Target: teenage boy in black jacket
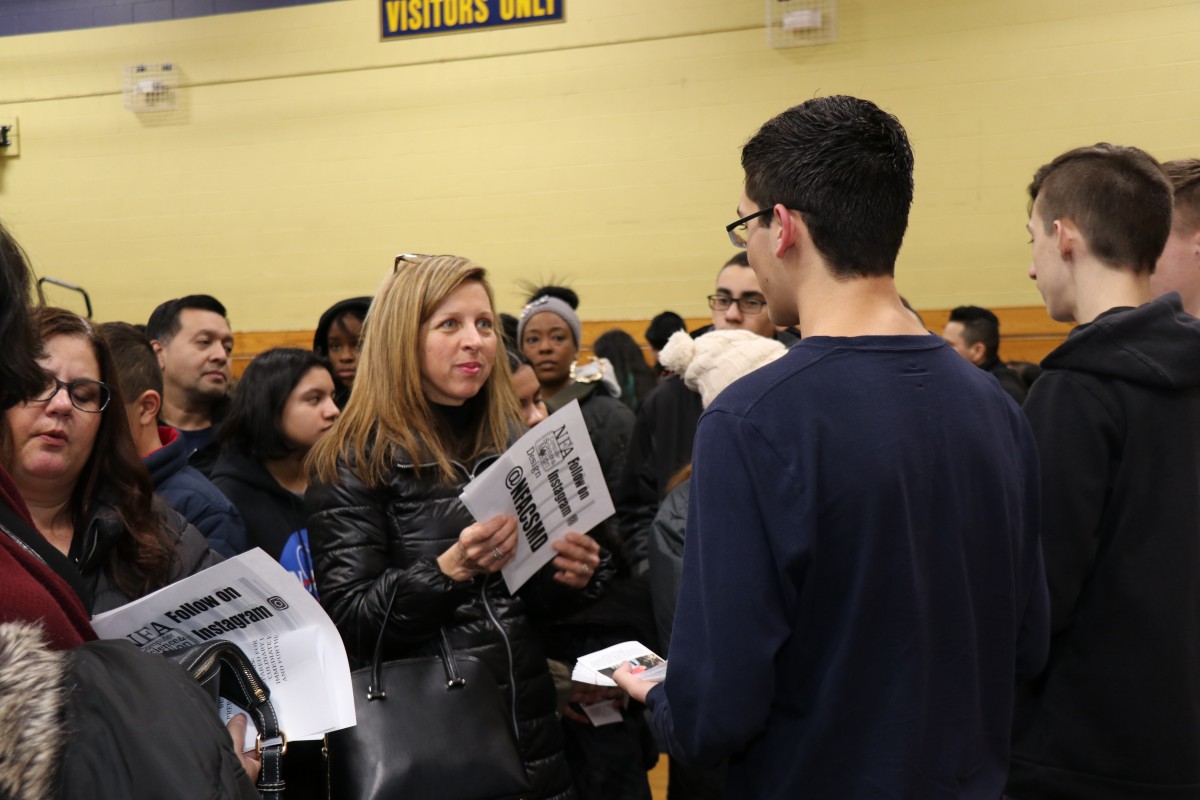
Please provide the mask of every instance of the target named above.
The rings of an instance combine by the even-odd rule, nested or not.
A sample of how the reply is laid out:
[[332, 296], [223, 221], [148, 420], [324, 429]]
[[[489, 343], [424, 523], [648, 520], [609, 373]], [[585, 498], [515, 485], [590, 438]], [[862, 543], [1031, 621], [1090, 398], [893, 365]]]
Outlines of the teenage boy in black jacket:
[[1041, 364], [1045, 370], [1024, 405], [1039, 447], [1043, 486], [1043, 546], [1051, 603], [1052, 648], [1045, 671], [1018, 691], [1008, 796], [1015, 799], [1197, 798], [1200, 794], [1200, 550], [1200, 321], [1184, 312], [1177, 292], [1152, 300], [1150, 278], [1172, 225], [1172, 190], [1158, 163], [1139, 149], [1101, 144], [1068, 152], [1038, 170], [1030, 187], [1033, 258], [1031, 271], [1053, 319], [1080, 324]]

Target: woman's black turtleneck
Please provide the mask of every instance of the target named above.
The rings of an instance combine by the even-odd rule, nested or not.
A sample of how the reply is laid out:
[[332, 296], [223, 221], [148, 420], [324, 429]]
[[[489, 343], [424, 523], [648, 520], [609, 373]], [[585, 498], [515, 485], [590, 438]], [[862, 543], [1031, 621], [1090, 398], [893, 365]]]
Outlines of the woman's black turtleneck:
[[438, 433], [447, 447], [447, 451], [456, 459], [463, 459], [469, 456], [474, 448], [478, 427], [480, 423], [482, 404], [476, 397], [457, 406], [429, 403]]

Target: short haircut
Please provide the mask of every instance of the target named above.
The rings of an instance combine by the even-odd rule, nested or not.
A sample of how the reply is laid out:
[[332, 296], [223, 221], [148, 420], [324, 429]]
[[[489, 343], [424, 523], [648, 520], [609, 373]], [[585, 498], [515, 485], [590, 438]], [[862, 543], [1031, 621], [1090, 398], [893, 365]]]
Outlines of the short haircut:
[[157, 358], [146, 336], [132, 325], [122, 322], [109, 322], [99, 326], [100, 333], [107, 343], [112, 354], [122, 395], [127, 403], [135, 402], [145, 391], [152, 390], [161, 396], [163, 392], [163, 377]]
[[1174, 216], [1176, 231], [1187, 235], [1200, 229], [1200, 159], [1181, 159], [1165, 162], [1162, 166], [1174, 189]]
[[743, 250], [737, 252], [724, 263], [721, 268], [721, 271], [730, 266], [736, 266], [749, 268], [750, 266], [747, 252]]
[[1109, 266], [1132, 269], [1136, 272], [1152, 273], [1169, 236], [1172, 222], [1172, 189], [1158, 161], [1138, 148], [1099, 143], [1093, 146], [1074, 148], [1038, 169], [1029, 188], [1031, 216], [1035, 201], [1046, 233], [1052, 233], [1055, 220], [1071, 220], [1086, 240], [1089, 248], [1097, 259]]
[[661, 350], [674, 332], [682, 330], [686, 331], [686, 324], [684, 319], [676, 313], [671, 311], [663, 311], [652, 319], [645, 332], [645, 339], [654, 350]]
[[948, 322], [959, 322], [963, 327], [963, 339], [969, 346], [979, 343], [984, 345], [985, 361], [998, 357], [998, 352], [1000, 333], [999, 319], [992, 311], [978, 306], [960, 306], [952, 309]]
[[275, 348], [263, 352], [253, 359], [242, 375], [226, 416], [215, 434], [223, 449], [243, 455], [260, 462], [284, 458], [296, 449], [283, 433], [282, 418], [289, 396], [310, 369], [321, 368], [331, 372], [327, 361], [312, 351], [295, 348]]
[[210, 311], [227, 318], [226, 307], [211, 295], [196, 294], [166, 301], [154, 309], [147, 323], [145, 332], [148, 340], [168, 344], [179, 331], [181, 327], [180, 317], [182, 312], [190, 309]]
[[765, 123], [742, 149], [746, 196], [762, 210], [779, 204], [800, 213], [817, 247], [834, 275], [842, 278], [892, 275], [907, 226], [913, 195], [913, 154], [906, 132], [897, 118], [868, 101], [843, 95], [811, 99], [782, 113]]

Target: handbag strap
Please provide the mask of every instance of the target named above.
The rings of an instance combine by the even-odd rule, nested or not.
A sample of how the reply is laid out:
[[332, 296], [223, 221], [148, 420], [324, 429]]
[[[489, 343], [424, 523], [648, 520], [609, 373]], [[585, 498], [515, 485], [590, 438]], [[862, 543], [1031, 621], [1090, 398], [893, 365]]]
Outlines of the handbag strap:
[[[368, 701], [387, 698], [387, 694], [382, 679], [382, 655], [385, 632], [399, 587], [398, 581], [393, 587], [378, 635], [373, 657], [371, 679], [366, 695]], [[451, 690], [461, 688], [467, 684], [459, 669], [455, 654], [444, 626], [439, 629], [439, 651], [446, 677], [446, 689]]]
[[215, 640], [205, 644], [167, 655], [204, 685], [215, 679], [221, 696], [250, 713], [257, 727], [256, 750], [261, 759], [261, 767], [257, 787], [264, 800], [281, 800], [285, 787], [282, 772], [282, 757], [287, 751], [287, 737], [280, 728], [278, 719], [270, 699], [270, 691], [245, 653], [235, 644], [226, 640]]

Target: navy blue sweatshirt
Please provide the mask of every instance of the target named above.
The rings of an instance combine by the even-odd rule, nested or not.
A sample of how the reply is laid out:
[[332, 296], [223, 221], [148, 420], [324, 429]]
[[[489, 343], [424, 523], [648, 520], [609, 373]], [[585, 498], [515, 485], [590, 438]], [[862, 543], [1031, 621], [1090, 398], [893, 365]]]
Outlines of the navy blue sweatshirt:
[[1041, 669], [1048, 644], [1048, 603], [1038, 536], [1039, 486], [1035, 446], [1024, 416], [991, 376], [969, 364], [935, 336], [806, 338], [780, 359], [733, 384], [715, 400], [698, 425], [683, 574], [666, 682], [648, 695], [655, 725], [677, 759], [704, 763], [731, 756], [727, 796], [742, 798], [895, 798], [997, 800], [1005, 784], [1015, 681]]

